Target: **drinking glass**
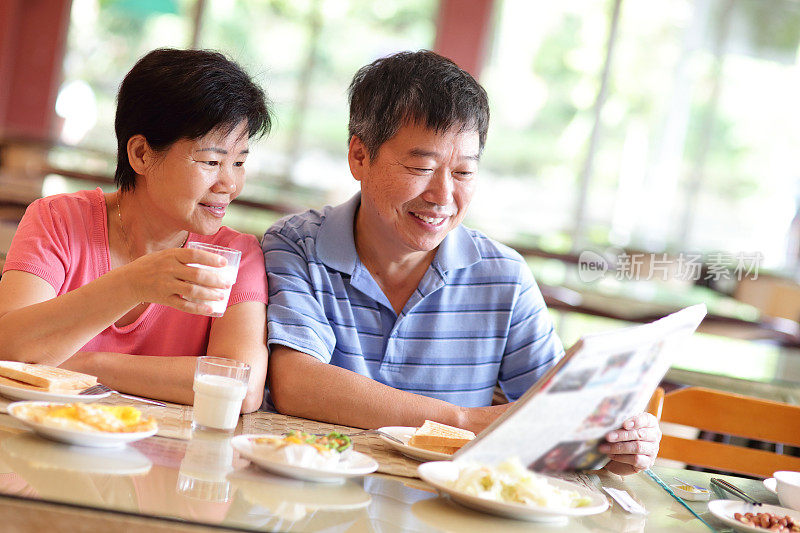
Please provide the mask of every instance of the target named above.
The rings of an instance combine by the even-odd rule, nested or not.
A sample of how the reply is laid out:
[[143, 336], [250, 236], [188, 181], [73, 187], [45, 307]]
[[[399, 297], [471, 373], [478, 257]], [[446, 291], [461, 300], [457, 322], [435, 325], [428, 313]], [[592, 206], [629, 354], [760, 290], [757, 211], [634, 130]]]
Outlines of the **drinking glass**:
[[[214, 267], [193, 263], [187, 265], [199, 268], [217, 271], [222, 281], [228, 283], [232, 286], [235, 282], [237, 277], [241, 254], [239, 250], [215, 245], [197, 242], [192, 241], [186, 244], [187, 248], [203, 250], [220, 255], [226, 258], [227, 264], [223, 267]], [[231, 286], [225, 290], [225, 296], [223, 300], [209, 301], [205, 302], [212, 308], [211, 317], [221, 317], [226, 310], [231, 290]]]
[[232, 432], [236, 427], [241, 409], [242, 402], [246, 394], [250, 370], [250, 365], [238, 361], [221, 357], [207, 356], [198, 357], [193, 386], [194, 393], [193, 422], [194, 427]]

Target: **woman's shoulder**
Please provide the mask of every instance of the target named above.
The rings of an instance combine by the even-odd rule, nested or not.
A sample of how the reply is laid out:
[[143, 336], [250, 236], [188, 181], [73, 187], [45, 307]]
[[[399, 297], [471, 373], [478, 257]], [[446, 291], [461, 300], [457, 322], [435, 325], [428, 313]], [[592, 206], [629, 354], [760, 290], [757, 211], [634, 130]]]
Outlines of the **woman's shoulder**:
[[85, 190], [69, 193], [63, 193], [47, 196], [36, 200], [29, 205], [28, 212], [41, 214], [45, 213], [49, 216], [67, 220], [71, 219], [90, 220], [102, 214], [102, 206], [104, 202], [103, 192], [99, 189], [94, 190]]
[[238, 249], [245, 251], [249, 248], [261, 249], [258, 240], [254, 235], [246, 233], [242, 233], [223, 225], [218, 232], [210, 236], [204, 236], [203, 242], [215, 245]]
[[52, 210], [72, 210], [91, 207], [103, 200], [103, 192], [99, 189], [94, 190], [84, 190], [68, 193], [62, 193], [46, 196], [35, 200], [31, 205], [47, 206]]

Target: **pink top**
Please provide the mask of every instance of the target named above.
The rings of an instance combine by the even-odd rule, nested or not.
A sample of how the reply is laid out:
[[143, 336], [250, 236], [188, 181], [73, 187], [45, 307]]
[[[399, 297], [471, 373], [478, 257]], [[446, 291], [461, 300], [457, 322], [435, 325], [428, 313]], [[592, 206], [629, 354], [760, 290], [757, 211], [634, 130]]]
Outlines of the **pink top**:
[[[26, 210], [9, 249], [3, 271], [18, 270], [31, 273], [43, 279], [53, 286], [58, 296], [84, 285], [109, 272], [110, 268], [106, 206], [102, 190], [98, 190], [56, 195], [34, 201]], [[124, 327], [110, 326], [85, 345], [80, 351], [100, 351], [130, 354], [171, 356], [180, 355], [205, 355], [212, 321], [211, 317], [190, 314], [157, 304], [150, 304], [136, 321]], [[255, 237], [222, 227], [216, 234], [209, 236], [190, 233], [188, 240], [235, 248], [242, 252], [237, 280], [232, 289], [228, 307], [246, 301], [267, 302], [266, 276], [262, 251]]]

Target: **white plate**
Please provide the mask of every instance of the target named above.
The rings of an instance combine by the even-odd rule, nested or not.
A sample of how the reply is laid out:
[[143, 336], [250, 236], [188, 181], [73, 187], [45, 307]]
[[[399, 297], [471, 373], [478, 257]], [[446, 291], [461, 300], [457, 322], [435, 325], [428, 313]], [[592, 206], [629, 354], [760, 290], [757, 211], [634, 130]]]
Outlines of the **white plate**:
[[457, 502], [474, 509], [496, 515], [535, 522], [562, 523], [567, 521], [569, 516], [582, 516], [601, 513], [609, 507], [608, 501], [602, 494], [590, 491], [584, 487], [556, 478], [548, 477], [548, 482], [558, 488], [576, 491], [582, 496], [590, 498], [591, 502], [590, 506], [571, 508], [552, 508], [494, 501], [484, 499], [458, 491], [445, 483], [456, 479], [459, 472], [459, 467], [457, 463], [449, 461], [430, 462], [419, 465], [418, 471], [422, 479]]
[[777, 494], [777, 480], [774, 478], [768, 478], [763, 480], [763, 484], [767, 490], [768, 490], [774, 494]]
[[110, 392], [88, 395], [84, 395], [65, 393], [39, 391], [26, 389], [5, 384], [0, 384], [0, 394], [11, 399], [20, 400], [40, 401], [51, 402], [89, 402], [109, 396]]
[[138, 475], [147, 473], [152, 468], [152, 463], [145, 455], [131, 447], [120, 449], [104, 449], [69, 446], [51, 441], [27, 432], [1, 440], [0, 448], [6, 455], [3, 459], [12, 465], [15, 461], [23, 461], [30, 467], [38, 469], [44, 468], [86, 473], [113, 475]]
[[392, 426], [379, 428], [379, 430], [403, 441], [403, 445], [397, 442], [383, 436], [379, 435], [383, 442], [395, 449], [405, 456], [420, 461], [444, 461], [452, 459], [452, 455], [443, 453], [430, 451], [414, 447], [407, 444], [417, 428], [413, 427]]
[[143, 432], [120, 433], [104, 432], [88, 432], [71, 429], [54, 427], [32, 421], [19, 415], [16, 411], [20, 406], [32, 404], [46, 405], [53, 402], [16, 402], [9, 405], [7, 409], [9, 414], [29, 427], [41, 436], [62, 442], [96, 448], [108, 448], [117, 447], [152, 436], [157, 432], [157, 428]]
[[719, 520], [739, 531], [744, 532], [765, 533], [766, 529], [741, 523], [734, 518], [734, 513], [740, 513], [744, 514], [748, 512], [756, 513], [765, 512], [781, 516], [787, 515], [793, 518], [796, 522], [800, 521], [800, 512], [792, 510], [788, 508], [765, 504], [758, 506], [754, 506], [745, 502], [736, 500], [714, 500], [709, 502], [708, 507], [709, 511]]
[[249, 434], [235, 436], [231, 441], [232, 446], [243, 456], [262, 468], [271, 472], [297, 479], [308, 481], [331, 483], [341, 483], [347, 478], [361, 476], [374, 472], [378, 467], [378, 463], [367, 455], [352, 450], [346, 456], [341, 459], [336, 468], [332, 469], [326, 469], [296, 466], [264, 455], [258, 449], [258, 445], [253, 443], [252, 439], [263, 437], [280, 437], [280, 435], [260, 434]]

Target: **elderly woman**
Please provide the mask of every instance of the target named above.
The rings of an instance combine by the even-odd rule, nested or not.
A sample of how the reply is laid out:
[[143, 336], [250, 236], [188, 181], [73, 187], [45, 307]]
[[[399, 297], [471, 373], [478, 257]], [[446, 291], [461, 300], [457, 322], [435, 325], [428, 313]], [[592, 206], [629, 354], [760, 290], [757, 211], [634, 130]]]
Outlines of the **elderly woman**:
[[[115, 127], [118, 144], [116, 192], [104, 193], [99, 189], [42, 198], [30, 204], [11, 245], [0, 282], [0, 359], [50, 364], [99, 376], [100, 382], [121, 391], [190, 405], [196, 356], [215, 355], [244, 361], [252, 366], [248, 391], [242, 409], [246, 412], [259, 408], [262, 399], [267, 362], [265, 339], [266, 284], [263, 257], [257, 240], [221, 225], [228, 205], [241, 193], [245, 180], [244, 167], [251, 139], [269, 132], [271, 120], [264, 93], [240, 67], [217, 52], [161, 49], [146, 54], [125, 77], [119, 91]], [[222, 299], [226, 285], [215, 271], [190, 265], [224, 266], [225, 260], [219, 255], [185, 247], [192, 240], [241, 250], [241, 263], [224, 316], [212, 319], [209, 303]]]

